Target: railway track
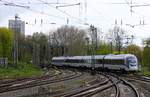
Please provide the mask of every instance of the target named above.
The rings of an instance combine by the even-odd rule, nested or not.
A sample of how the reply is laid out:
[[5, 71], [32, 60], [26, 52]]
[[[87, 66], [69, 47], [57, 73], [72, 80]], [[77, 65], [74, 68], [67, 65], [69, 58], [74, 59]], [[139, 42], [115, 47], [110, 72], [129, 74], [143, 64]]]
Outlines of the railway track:
[[[120, 96], [118, 97], [140, 97], [139, 94], [139, 93], [135, 87], [130, 83], [122, 78], [114, 74], [109, 74], [108, 72], [108, 75], [112, 76], [114, 78], [118, 79], [118, 82], [116, 84], [118, 85], [120, 93]], [[122, 89], [122, 88], [124, 88], [123, 92]], [[125, 91], [126, 91], [126, 92], [125, 93]]]
[[[66, 76], [65, 74], [63, 77], [56, 78], [52, 78], [55, 76], [51, 77], [53, 76], [49, 77], [51, 76], [45, 76], [37, 78], [25, 79], [16, 80], [10, 83], [8, 82], [6, 82], [0, 85], [0, 93], [11, 91], [22, 89], [27, 88], [38, 86], [48, 84], [59, 82], [67, 80], [73, 79], [82, 75], [82, 73], [76, 72], [71, 72], [73, 73]], [[70, 71], [69, 73], [71, 73]]]
[[131, 75], [129, 76], [127, 75], [122, 76], [129, 80], [136, 80], [144, 82], [150, 83], [150, 78], [148, 77], [143, 76], [139, 75]]
[[56, 69], [54, 69], [53, 72], [51, 70], [51, 74], [46, 74], [45, 76], [35, 77], [25, 77], [12, 79], [7, 79], [5, 80], [1, 79], [0, 84], [0, 86], [5, 85], [3, 84], [7, 84], [10, 85], [8, 84], [19, 83], [21, 81], [31, 80], [44, 78], [51, 77], [61, 74], [62, 74], [62, 72]]
[[[95, 95], [97, 95], [102, 92], [110, 88], [115, 88], [115, 92], [114, 90], [115, 94], [114, 97], [140, 97], [138, 92], [134, 86], [130, 83], [116, 75], [108, 73], [97, 72], [102, 75], [103, 75], [108, 79], [103, 82], [101, 82], [94, 84], [93, 84], [87, 87], [76, 90], [74, 90], [69, 92], [54, 96], [55, 97], [91, 97]], [[127, 92], [121, 90], [123, 90], [123, 89], [127, 91]]]
[[94, 83], [95, 81], [89, 83], [92, 83], [90, 86], [79, 89], [74, 90], [69, 92], [54, 96], [55, 97], [90, 97], [100, 92], [108, 89], [114, 87], [116, 91], [115, 93], [115, 97], [119, 97], [119, 89], [116, 83], [114, 83], [112, 79], [108, 76], [105, 74], [102, 75], [106, 77], [106, 80], [102, 82], [100, 81], [96, 83]]
[[[120, 76], [113, 74], [102, 72], [97, 72], [97, 74], [102, 75], [107, 79], [104, 81], [100, 81], [102, 80], [95, 79], [89, 82], [88, 81], [88, 86], [87, 86], [77, 89], [67, 92], [59, 94], [60, 95], [55, 95], [52, 97], [92, 97], [92, 96], [101, 94], [104, 91], [111, 89], [113, 89], [114, 96], [112, 97], [139, 97], [138, 91], [136, 89], [133, 85], [120, 77]], [[68, 71], [64, 73], [64, 72], [57, 73], [57, 75], [52, 75], [35, 78], [30, 78], [20, 79], [15, 81], [15, 80], [10, 83], [8, 82], [7, 81], [1, 84], [0, 85], [0, 93], [22, 89], [38, 86], [54, 83], [69, 80], [74, 79], [81, 76], [82, 74], [82, 72], [72, 71]], [[58, 75], [63, 74], [63, 77]], [[60, 77], [55, 77], [55, 76], [59, 76]], [[150, 80], [148, 79], [143, 79], [146, 80]], [[96, 96], [94, 97], [98, 97], [100, 96]], [[127, 93], [129, 92], [130, 90], [130, 93]], [[111, 95], [107, 96], [108, 97]], [[125, 92], [126, 90], [127, 92]], [[103, 95], [102, 97], [104, 97]], [[132, 95], [129, 95], [130, 94]]]
[[149, 93], [150, 89], [149, 87], [150, 85], [150, 78], [148, 77], [147, 77], [140, 75], [122, 75], [124, 76], [120, 76], [125, 79], [136, 86], [136, 88], [138, 91], [140, 96], [143, 97], [149, 97], [150, 91]]
[[41, 76], [39, 77], [27, 77], [21, 78], [13, 79], [6, 81], [1, 81], [0, 84], [0, 88], [3, 87], [5, 87], [10, 86], [14, 84], [22, 83], [25, 82], [23, 83], [30, 82], [42, 79], [46, 79], [54, 77], [58, 75], [62, 74], [62, 72], [57, 70], [57, 71], [56, 73], [56, 69], [55, 72], [53, 74]]

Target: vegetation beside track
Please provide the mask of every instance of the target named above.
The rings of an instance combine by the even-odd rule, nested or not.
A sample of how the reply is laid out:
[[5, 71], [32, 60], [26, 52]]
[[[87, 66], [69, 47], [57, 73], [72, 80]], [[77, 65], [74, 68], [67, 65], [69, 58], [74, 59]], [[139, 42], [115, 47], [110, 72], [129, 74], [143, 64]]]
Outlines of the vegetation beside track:
[[142, 71], [138, 74], [144, 75], [150, 77], [150, 67], [142, 67], [141, 70]]
[[31, 64], [19, 63], [17, 66], [13, 67], [14, 66], [9, 66], [6, 68], [0, 68], [0, 77], [1, 79], [6, 78], [13, 78], [26, 77], [39, 76], [45, 73], [44, 72], [42, 69], [41, 69]]

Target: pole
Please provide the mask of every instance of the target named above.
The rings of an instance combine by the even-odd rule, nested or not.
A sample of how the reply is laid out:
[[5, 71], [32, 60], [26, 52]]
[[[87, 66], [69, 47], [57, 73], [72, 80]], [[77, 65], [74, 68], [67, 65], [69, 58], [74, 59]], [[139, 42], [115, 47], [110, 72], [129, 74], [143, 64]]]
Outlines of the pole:
[[95, 49], [96, 51], [95, 46], [95, 41], [96, 43], [95, 38], [96, 40], [95, 29], [96, 29], [92, 24], [90, 27], [92, 34], [92, 49], [91, 62], [92, 60], [91, 64], [92, 70], [92, 74], [94, 74], [95, 64], [95, 59], [94, 61], [95, 57]]
[[86, 44], [87, 54], [86, 55], [90, 54], [89, 53], [89, 38], [88, 37], [84, 38], [86, 39], [87, 45]]
[[15, 23], [14, 27], [15, 25], [14, 29], [15, 27], [14, 32], [14, 39], [15, 37], [14, 42], [14, 65], [16, 66], [18, 63], [18, 41], [17, 28], [17, 18], [19, 18], [16, 13], [15, 18]]
[[94, 33], [95, 31], [94, 35], [95, 33], [94, 37], [95, 35], [95, 54], [97, 54], [97, 28], [94, 28]]
[[113, 53], [112, 44], [112, 42], [110, 42], [111, 48], [111, 55]]

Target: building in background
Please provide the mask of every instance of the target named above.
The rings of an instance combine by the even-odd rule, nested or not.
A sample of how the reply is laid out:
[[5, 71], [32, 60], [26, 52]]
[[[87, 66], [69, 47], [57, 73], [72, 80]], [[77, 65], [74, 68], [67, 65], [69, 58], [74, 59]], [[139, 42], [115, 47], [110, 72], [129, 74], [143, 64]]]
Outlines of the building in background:
[[19, 35], [25, 36], [25, 22], [20, 20], [9, 20], [9, 28], [13, 30], [17, 35], [18, 32], [18, 36]]
[[16, 13], [15, 18], [14, 20], [9, 20], [9, 25], [8, 25], [10, 30], [11, 28], [14, 32], [14, 47], [13, 51], [14, 65], [16, 66], [21, 59], [23, 54], [23, 50], [22, 49], [24, 48], [24, 44], [23, 41], [24, 43], [25, 33], [25, 22], [18, 19], [21, 19], [18, 17], [18, 13], [17, 15]]

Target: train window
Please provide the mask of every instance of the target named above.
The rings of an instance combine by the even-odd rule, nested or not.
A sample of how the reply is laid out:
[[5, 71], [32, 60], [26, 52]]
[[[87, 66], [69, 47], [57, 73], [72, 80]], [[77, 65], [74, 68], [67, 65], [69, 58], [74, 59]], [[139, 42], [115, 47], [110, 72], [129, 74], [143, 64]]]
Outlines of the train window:
[[124, 60], [122, 59], [112, 59], [114, 60], [110, 59], [105, 59], [104, 62], [104, 64], [109, 64], [120, 65], [124, 64]]
[[111, 59], [105, 59], [104, 62], [104, 64], [112, 64]]
[[111, 63], [118, 65], [123, 65], [124, 64], [124, 60], [122, 59], [116, 59], [111, 61], [113, 62]]
[[75, 63], [75, 60], [69, 59], [68, 59], [64, 62], [71, 63]]
[[102, 59], [95, 59], [95, 63], [98, 64], [102, 64]]
[[91, 59], [86, 59], [86, 63], [91, 64]]
[[85, 60], [81, 59], [83, 60], [80, 60], [80, 63], [86, 63]]
[[76, 59], [68, 59], [64, 62], [73, 63], [85, 63], [85, 61], [84, 60]]
[[65, 61], [63, 60], [52, 60], [52, 62], [60, 63]]

